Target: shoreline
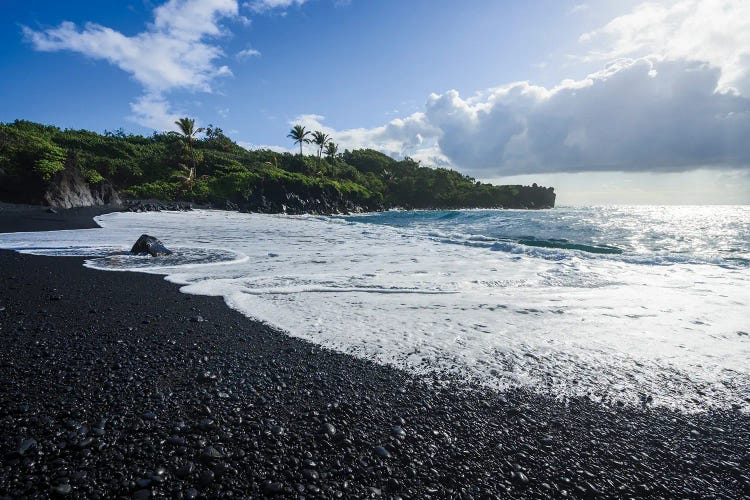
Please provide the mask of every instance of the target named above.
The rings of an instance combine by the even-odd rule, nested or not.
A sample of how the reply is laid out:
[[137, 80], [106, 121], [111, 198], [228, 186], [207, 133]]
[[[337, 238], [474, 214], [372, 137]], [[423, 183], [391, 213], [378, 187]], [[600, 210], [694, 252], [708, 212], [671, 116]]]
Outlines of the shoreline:
[[[325, 349], [249, 319], [225, 305], [223, 298], [185, 295], [160, 275], [103, 272], [84, 268], [80, 257], [41, 257], [0, 250], [0, 390], [1, 446], [0, 496], [136, 497], [255, 497], [265, 495], [358, 498], [374, 496], [417, 498], [551, 497], [621, 497], [750, 495], [749, 416], [730, 410], [688, 415], [660, 408], [606, 407], [582, 397], [562, 401], [520, 389], [501, 393], [462, 384], [439, 386], [401, 371]], [[91, 217], [113, 210], [105, 207], [48, 214], [41, 208], [0, 211], [0, 231], [98, 227]]]
[[92, 218], [108, 213], [122, 211], [120, 206], [106, 205], [65, 209], [55, 209], [54, 213], [48, 212], [49, 207], [0, 203], [0, 233], [30, 232], [81, 229], [91, 229], [100, 227]]

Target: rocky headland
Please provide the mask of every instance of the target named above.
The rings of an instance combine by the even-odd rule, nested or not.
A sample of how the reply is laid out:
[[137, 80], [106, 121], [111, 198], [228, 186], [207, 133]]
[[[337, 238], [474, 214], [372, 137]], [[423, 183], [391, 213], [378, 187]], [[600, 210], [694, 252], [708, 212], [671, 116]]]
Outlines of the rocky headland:
[[19, 203], [48, 206], [56, 209], [108, 205], [116, 206], [127, 200], [157, 200], [163, 204], [193, 204], [253, 212], [299, 214], [336, 214], [379, 211], [395, 207], [409, 209], [509, 208], [541, 209], [554, 207], [556, 195], [552, 187], [488, 184], [448, 168], [432, 168], [410, 158], [396, 159], [372, 149], [332, 152], [329, 156], [281, 153], [266, 149], [248, 150], [226, 137], [220, 129], [212, 128], [199, 138], [192, 129], [179, 133], [156, 133], [149, 137], [119, 133], [99, 134], [83, 130], [67, 130], [17, 119], [14, 123], [0, 123], [0, 202]]

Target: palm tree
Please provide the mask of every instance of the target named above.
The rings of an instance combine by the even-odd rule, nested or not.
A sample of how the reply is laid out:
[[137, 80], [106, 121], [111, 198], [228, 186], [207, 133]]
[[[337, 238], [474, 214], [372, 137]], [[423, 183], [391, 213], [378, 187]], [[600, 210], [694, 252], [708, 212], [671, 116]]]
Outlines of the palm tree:
[[199, 133], [203, 132], [205, 130], [202, 128], [195, 128], [195, 120], [191, 118], [183, 117], [174, 122], [178, 127], [183, 136], [191, 143], [195, 136]]
[[184, 166], [180, 165], [186, 172], [186, 176], [190, 181], [191, 185], [196, 177], [196, 162], [193, 147], [193, 141], [196, 135], [204, 131], [204, 128], [195, 128], [195, 120], [191, 118], [183, 117], [174, 122], [181, 132], [179, 132], [186, 141], [190, 158], [192, 165], [188, 168], [183, 168]]
[[177, 173], [172, 176], [175, 179], [181, 181], [181, 187], [182, 191], [186, 192], [191, 191], [195, 184], [196, 180], [196, 176], [195, 167], [189, 167], [183, 164], [178, 164], [183, 173]]
[[312, 140], [311, 142], [318, 146], [318, 152], [319, 164], [321, 159], [323, 149], [324, 149], [331, 139], [329, 135], [324, 133], [320, 131], [315, 131], [312, 135]]
[[327, 144], [325, 151], [326, 156], [331, 159], [335, 157], [335, 156], [338, 152], [338, 147], [333, 141], [329, 141]]
[[304, 143], [311, 143], [310, 139], [306, 138], [312, 133], [306, 130], [305, 127], [298, 124], [293, 127], [287, 137], [293, 139], [294, 143], [299, 143], [300, 149], [300, 157], [303, 153], [302, 147]]

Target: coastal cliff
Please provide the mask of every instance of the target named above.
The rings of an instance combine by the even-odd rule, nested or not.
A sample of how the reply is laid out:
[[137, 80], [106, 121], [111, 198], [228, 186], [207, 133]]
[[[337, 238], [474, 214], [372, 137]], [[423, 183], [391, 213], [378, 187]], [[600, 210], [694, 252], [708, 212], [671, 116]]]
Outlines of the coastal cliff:
[[0, 169], [0, 201], [4, 202], [41, 205], [57, 208], [67, 208], [86, 207], [106, 205], [121, 205], [120, 195], [109, 181], [103, 179], [95, 183], [88, 182], [79, 169], [73, 167], [64, 169], [54, 174], [48, 181], [34, 176], [27, 176], [7, 175]]
[[69, 208], [106, 205], [120, 205], [121, 201], [118, 193], [108, 181], [104, 180], [94, 184], [89, 184], [77, 168], [68, 168], [57, 174], [47, 187], [43, 196], [44, 202], [50, 206], [58, 208]]
[[192, 202], [223, 208], [254, 212], [299, 214], [306, 213], [325, 214], [376, 211], [392, 208], [419, 209], [500, 208], [542, 209], [555, 207], [555, 193], [552, 187], [487, 184], [450, 169], [426, 167], [409, 157], [397, 160], [377, 151], [367, 149], [332, 153], [327, 156], [280, 153], [269, 150], [247, 150], [226, 137], [219, 128], [209, 127], [201, 139], [172, 133], [156, 133], [150, 138], [121, 132], [100, 134], [82, 130], [69, 130], [18, 120], [0, 126], [0, 201], [44, 205], [58, 208], [118, 204], [123, 199], [155, 199], [171, 202]]

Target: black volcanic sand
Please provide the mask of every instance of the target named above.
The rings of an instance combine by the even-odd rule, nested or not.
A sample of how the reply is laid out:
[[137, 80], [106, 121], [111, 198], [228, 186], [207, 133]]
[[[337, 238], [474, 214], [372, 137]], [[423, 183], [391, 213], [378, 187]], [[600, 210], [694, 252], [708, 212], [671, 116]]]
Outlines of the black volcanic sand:
[[70, 209], [55, 209], [52, 213], [48, 207], [0, 203], [0, 233], [39, 231], [50, 231], [70, 229], [87, 229], [100, 227], [92, 220], [95, 216], [114, 211], [120, 209], [109, 206], [83, 207]]
[[145, 498], [150, 496], [226, 498], [268, 495], [347, 498], [630, 497], [739, 498], [750, 495], [750, 417], [733, 410], [691, 416], [653, 408], [609, 408], [584, 398], [559, 401], [519, 390], [502, 394], [458, 384], [444, 385], [331, 351], [288, 336], [230, 310], [219, 297], [187, 296], [157, 275], [86, 270], [80, 258], [51, 258], [0, 252], [0, 497]]

